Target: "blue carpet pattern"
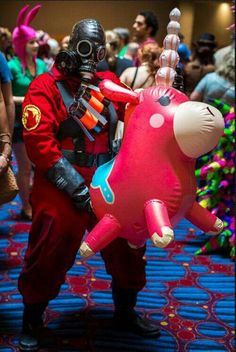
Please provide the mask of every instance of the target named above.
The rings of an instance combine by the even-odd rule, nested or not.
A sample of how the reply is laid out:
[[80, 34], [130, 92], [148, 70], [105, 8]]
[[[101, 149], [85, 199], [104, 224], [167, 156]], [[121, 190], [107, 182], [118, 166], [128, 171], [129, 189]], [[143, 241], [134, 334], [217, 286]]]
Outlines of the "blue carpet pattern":
[[[109, 284], [111, 278], [106, 274], [100, 254], [81, 264], [81, 260], [78, 254], [74, 265], [68, 273], [66, 282], [62, 287], [60, 295], [50, 303], [45, 316], [47, 325], [54, 330], [56, 335], [56, 345], [39, 350], [43, 352], [47, 351], [108, 352], [189, 352], [201, 351], [208, 352], [235, 351], [235, 298], [234, 265], [231, 260], [221, 253], [195, 256], [194, 252], [206, 242], [206, 236], [186, 221], [182, 221], [176, 229], [176, 241], [166, 249], [155, 249], [148, 241], [146, 254], [147, 264], [147, 284], [138, 297], [137, 309], [140, 314], [159, 324], [163, 332], [159, 339], [147, 339], [129, 333], [115, 331], [111, 324], [113, 306]], [[22, 308], [21, 297], [17, 289], [17, 279], [22, 266], [30, 224], [17, 221], [17, 215], [20, 211], [20, 202], [18, 196], [14, 201], [0, 208], [0, 333], [0, 352], [16, 352], [21, 326]]]

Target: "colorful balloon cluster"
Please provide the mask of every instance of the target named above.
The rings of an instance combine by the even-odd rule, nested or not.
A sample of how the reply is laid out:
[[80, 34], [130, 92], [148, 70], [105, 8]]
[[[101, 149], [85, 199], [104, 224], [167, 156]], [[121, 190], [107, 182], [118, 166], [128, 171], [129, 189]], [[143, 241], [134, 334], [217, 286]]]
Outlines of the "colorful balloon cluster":
[[219, 99], [210, 100], [210, 104], [214, 106], [220, 110], [224, 117], [225, 123], [224, 135], [222, 136], [218, 145], [213, 152], [200, 158], [199, 163], [203, 163], [205, 164], [194, 172], [200, 183], [204, 180], [206, 184], [199, 186], [197, 193], [197, 197], [200, 204], [208, 209], [214, 214], [222, 219], [225, 227], [223, 232], [217, 236], [212, 237], [204, 246], [195, 252], [195, 254], [204, 254], [218, 250], [223, 250], [230, 254], [231, 260], [235, 260], [235, 234], [234, 203], [234, 175], [235, 169], [234, 165], [235, 151], [235, 113], [234, 108], [222, 103]]

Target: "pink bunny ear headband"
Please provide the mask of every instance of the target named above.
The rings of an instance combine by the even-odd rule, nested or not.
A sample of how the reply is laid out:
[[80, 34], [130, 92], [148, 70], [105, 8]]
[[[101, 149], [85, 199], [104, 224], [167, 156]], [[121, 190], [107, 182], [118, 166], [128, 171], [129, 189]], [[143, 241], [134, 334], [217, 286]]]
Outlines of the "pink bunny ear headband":
[[30, 40], [36, 37], [36, 31], [30, 26], [29, 25], [35, 17], [41, 7], [41, 5], [40, 4], [35, 6], [26, 14], [29, 8], [29, 5], [24, 6], [20, 11], [18, 15], [17, 20], [16, 26], [12, 34], [13, 43], [15, 51], [21, 62], [23, 67], [24, 72], [25, 71], [26, 65], [25, 51], [26, 43]]

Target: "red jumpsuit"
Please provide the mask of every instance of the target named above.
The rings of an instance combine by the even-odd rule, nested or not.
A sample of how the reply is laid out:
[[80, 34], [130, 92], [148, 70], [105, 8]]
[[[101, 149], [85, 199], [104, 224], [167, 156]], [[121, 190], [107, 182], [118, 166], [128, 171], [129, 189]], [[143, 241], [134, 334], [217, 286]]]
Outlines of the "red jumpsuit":
[[[87, 212], [77, 210], [72, 202], [71, 198], [48, 180], [46, 175], [49, 168], [53, 166], [62, 156], [62, 149], [73, 150], [74, 146], [71, 136], [59, 141], [57, 135], [60, 125], [67, 117], [67, 112], [61, 96], [54, 80], [65, 79], [72, 93], [75, 94], [81, 82], [78, 78], [64, 77], [53, 67], [53, 76], [48, 73], [38, 76], [31, 84], [23, 104], [23, 111], [27, 111], [23, 115], [24, 139], [28, 155], [35, 167], [34, 182], [31, 195], [31, 200], [33, 211], [33, 219], [29, 237], [28, 247], [26, 252], [24, 266], [19, 278], [19, 290], [23, 297], [24, 303], [28, 304], [46, 302], [54, 298], [59, 294], [60, 286], [64, 283], [66, 273], [73, 264], [84, 233], [90, 222], [91, 217]], [[102, 251], [102, 255], [105, 262], [106, 269], [118, 287], [127, 289], [132, 288], [138, 292], [145, 284], [145, 271], [144, 248], [138, 250], [130, 249], [125, 239], [118, 239]], [[84, 136], [86, 153], [106, 153], [108, 149], [108, 129], [105, 129], [98, 134], [93, 134], [95, 141], [91, 142]], [[74, 168], [83, 176], [88, 187], [96, 167], [83, 167], [72, 164]], [[118, 80], [114, 74], [101, 72], [96, 74], [95, 82], [107, 77], [120, 84]], [[119, 117], [123, 119], [123, 113], [115, 106]]]

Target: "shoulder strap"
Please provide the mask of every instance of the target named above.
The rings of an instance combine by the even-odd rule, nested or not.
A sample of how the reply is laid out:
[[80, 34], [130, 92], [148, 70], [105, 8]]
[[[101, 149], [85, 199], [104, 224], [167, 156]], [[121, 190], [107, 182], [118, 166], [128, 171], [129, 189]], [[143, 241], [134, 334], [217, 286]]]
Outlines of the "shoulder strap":
[[[140, 88], [142, 88], [148, 80], [152, 75], [151, 73], [150, 73], [145, 80], [139, 87]], [[154, 81], [154, 80], [153, 79], [153, 81]]]
[[[109, 138], [108, 143], [109, 149], [113, 154], [114, 152], [114, 145], [113, 140], [114, 142], [116, 128], [117, 124], [118, 118], [114, 105], [111, 100], [107, 107], [109, 114]], [[91, 88], [100, 92], [100, 89], [96, 86], [90, 85]], [[99, 82], [101, 82], [103, 80], [99, 78]]]
[[130, 88], [133, 88], [136, 78], [138, 71], [138, 67], [136, 67], [136, 68], [132, 82], [130, 86]]
[[108, 110], [110, 115], [109, 132], [109, 150], [113, 152], [113, 143], [115, 135], [116, 128], [118, 119], [116, 111], [112, 102], [110, 102], [110, 104], [108, 106]]
[[48, 74], [53, 77], [58, 89], [60, 93], [64, 104], [68, 112], [69, 107], [73, 101], [74, 99], [69, 90], [69, 88], [65, 80], [56, 80], [54, 76], [52, 70], [48, 71]]
[[58, 89], [59, 90], [63, 101], [66, 107], [67, 111], [69, 110], [69, 106], [73, 103], [74, 99], [70, 92], [69, 91], [68, 85], [67, 85], [66, 81], [55, 81], [56, 85], [57, 85]]

